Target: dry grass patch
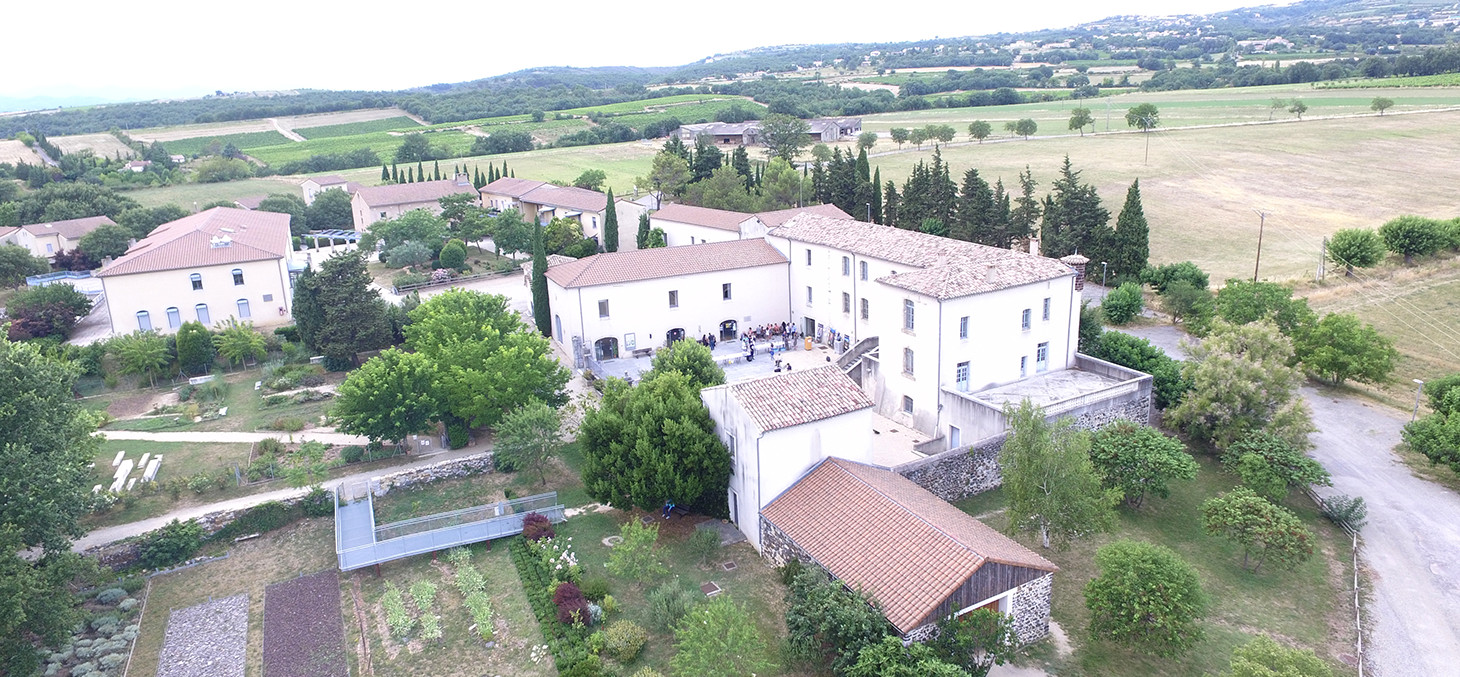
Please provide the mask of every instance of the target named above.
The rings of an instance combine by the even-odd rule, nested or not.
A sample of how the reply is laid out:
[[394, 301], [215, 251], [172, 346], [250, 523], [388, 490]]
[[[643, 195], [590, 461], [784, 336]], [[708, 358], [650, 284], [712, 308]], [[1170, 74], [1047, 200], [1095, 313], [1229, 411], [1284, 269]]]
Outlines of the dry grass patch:
[[122, 159], [132, 158], [134, 154], [131, 148], [109, 133], [96, 133], [79, 135], [51, 137], [48, 140], [57, 146], [64, 154], [71, 154], [84, 150], [89, 150], [99, 157], [110, 159], [115, 159], [119, 153]]
[[8, 163], [13, 164], [24, 163], [38, 166], [42, 162], [37, 154], [19, 140], [6, 139], [0, 141], [0, 163]]

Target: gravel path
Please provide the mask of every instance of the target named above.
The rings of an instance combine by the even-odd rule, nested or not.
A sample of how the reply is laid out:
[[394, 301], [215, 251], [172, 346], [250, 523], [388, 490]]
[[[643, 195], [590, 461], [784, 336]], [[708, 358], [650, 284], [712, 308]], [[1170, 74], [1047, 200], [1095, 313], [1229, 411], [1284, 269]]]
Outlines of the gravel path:
[[159, 657], [158, 677], [244, 677], [248, 621], [248, 595], [238, 595], [174, 611], [168, 621], [163, 649]]

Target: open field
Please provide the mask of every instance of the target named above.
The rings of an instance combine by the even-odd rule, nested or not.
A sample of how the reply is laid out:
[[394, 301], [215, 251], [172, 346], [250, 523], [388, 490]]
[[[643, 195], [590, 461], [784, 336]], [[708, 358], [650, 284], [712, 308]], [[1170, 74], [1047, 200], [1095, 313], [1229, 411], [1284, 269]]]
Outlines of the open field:
[[[122, 194], [149, 208], [169, 204], [176, 204], [190, 210], [216, 200], [232, 200], [245, 197], [282, 193], [302, 196], [300, 186], [305, 176], [255, 178], [239, 181], [215, 183], [188, 183], [147, 189], [127, 191]], [[377, 184], [380, 170], [376, 168], [369, 185]]]
[[[395, 149], [403, 143], [404, 135], [390, 132], [374, 132], [360, 135], [330, 137], [263, 147], [240, 147], [249, 155], [272, 166], [292, 161], [305, 160], [314, 155], [341, 154], [367, 147], [376, 152], [386, 163], [392, 159]], [[425, 131], [426, 138], [435, 146], [443, 146], [454, 152], [465, 152], [476, 138], [461, 131]], [[379, 167], [376, 165], [374, 175], [379, 178]]]
[[217, 136], [275, 130], [274, 119], [285, 129], [295, 129], [339, 125], [399, 117], [409, 115], [399, 108], [382, 108], [293, 116], [287, 116], [270, 119], [258, 119], [128, 130], [128, 135], [135, 139], [148, 142], [157, 141], [165, 142], [204, 136]]
[[39, 156], [21, 141], [12, 139], [0, 140], [0, 163], [17, 164], [21, 162], [38, 166], [41, 162]]
[[131, 148], [124, 144], [116, 137], [108, 133], [82, 134], [81, 135], [50, 137], [49, 141], [57, 146], [64, 154], [70, 154], [85, 150], [91, 150], [97, 157], [114, 158], [119, 154], [123, 159], [132, 157], [134, 153]]
[[268, 585], [337, 566], [333, 551], [333, 521], [330, 517], [305, 520], [257, 539], [230, 545], [228, 558], [152, 579], [147, 604], [133, 653], [129, 674], [142, 675], [156, 674], [169, 611], [239, 594], [248, 594], [248, 626], [245, 669], [247, 675], [262, 675], [263, 635], [263, 619], [265, 589]]
[[240, 149], [246, 149], [294, 143], [275, 129], [211, 136], [193, 137], [164, 142], [164, 147], [172, 154], [193, 155], [203, 153], [206, 148], [215, 143], [221, 147], [231, 143]]
[[413, 128], [420, 128], [419, 124], [409, 117], [398, 116], [376, 120], [294, 129], [295, 132], [307, 139], [314, 139], [363, 134], [375, 132], [398, 130], [409, 130]]
[[[1227, 668], [1232, 648], [1265, 633], [1285, 643], [1312, 649], [1334, 666], [1337, 675], [1358, 674], [1343, 663], [1353, 653], [1355, 636], [1352, 591], [1345, 583], [1352, 580], [1352, 551], [1348, 536], [1320, 517], [1306, 495], [1285, 502], [1317, 535], [1315, 557], [1291, 571], [1264, 568], [1254, 575], [1241, 567], [1242, 549], [1203, 533], [1198, 516], [1200, 502], [1235, 485], [1210, 457], [1198, 457], [1202, 468], [1195, 482], [1175, 482], [1170, 499], [1149, 498], [1139, 511], [1122, 508], [1115, 532], [1079, 540], [1064, 550], [1042, 550], [1034, 537], [1020, 536], [1018, 540], [1061, 566], [1054, 583], [1053, 620], [1061, 625], [1075, 649], [1071, 657], [1048, 656], [1054, 675], [1136, 675], [1152, 677], [1218, 674]], [[1084, 584], [1099, 573], [1092, 556], [1100, 546], [1118, 539], [1144, 540], [1169, 547], [1195, 567], [1210, 601], [1206, 618], [1200, 623], [1206, 635], [1188, 654], [1176, 660], [1145, 656], [1107, 643], [1088, 641], [1088, 616], [1083, 597]], [[1002, 506], [979, 495], [957, 505], [971, 514], [985, 514], [984, 520], [997, 529], [1007, 525], [1003, 515], [986, 515]]]
[[1319, 89], [1354, 89], [1399, 88], [1450, 86], [1460, 86], [1460, 73], [1448, 73], [1438, 75], [1383, 78], [1364, 78], [1323, 82], [1316, 85]]
[[1357, 270], [1354, 278], [1345, 278], [1341, 270], [1331, 272], [1323, 284], [1300, 285], [1297, 294], [1307, 298], [1311, 306], [1320, 313], [1335, 312], [1354, 313], [1393, 340], [1401, 355], [1391, 382], [1378, 387], [1354, 383], [1348, 386], [1374, 393], [1401, 411], [1413, 406], [1415, 388], [1412, 379], [1429, 380], [1460, 370], [1460, 264], [1460, 260], [1450, 255], [1421, 262], [1413, 267], [1404, 267], [1394, 259], [1377, 269]]

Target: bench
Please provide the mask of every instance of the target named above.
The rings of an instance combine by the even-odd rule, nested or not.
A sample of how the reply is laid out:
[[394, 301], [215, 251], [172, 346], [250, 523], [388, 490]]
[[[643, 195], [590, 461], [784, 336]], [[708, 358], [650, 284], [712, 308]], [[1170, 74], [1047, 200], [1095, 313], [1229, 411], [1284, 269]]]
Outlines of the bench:
[[650, 348], [634, 349], [632, 353], [634, 358], [650, 357], [652, 354], [652, 349]]

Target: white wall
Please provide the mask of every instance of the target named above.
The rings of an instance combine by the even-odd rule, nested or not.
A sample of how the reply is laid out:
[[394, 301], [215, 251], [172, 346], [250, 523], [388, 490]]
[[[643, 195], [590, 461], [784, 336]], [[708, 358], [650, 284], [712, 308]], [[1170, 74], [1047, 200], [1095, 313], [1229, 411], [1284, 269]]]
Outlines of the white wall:
[[[599, 338], [612, 337], [618, 338], [621, 357], [628, 354], [628, 335], [632, 333], [636, 349], [662, 347], [669, 329], [682, 328], [690, 340], [707, 333], [717, 333], [722, 320], [735, 320], [741, 330], [749, 326], [782, 322], [787, 317], [785, 264], [773, 265], [592, 287], [564, 289], [548, 278], [549, 300], [554, 320], [554, 339], [571, 351], [573, 336], [582, 336], [590, 348]], [[599, 316], [599, 300], [609, 301], [609, 315], [605, 319]], [[722, 300], [722, 283], [732, 284], [732, 299]], [[670, 290], [678, 291], [678, 308], [670, 308], [668, 302]]]
[[729, 448], [734, 437], [729, 491], [735, 495], [733, 521], [755, 547], [760, 550], [759, 511], [793, 484], [815, 464], [830, 456], [866, 463], [871, 459], [872, 409], [865, 409], [802, 425], [763, 432], [731, 393], [730, 385], [702, 389], [701, 397], [716, 424], [716, 433]]
[[362, 233], [367, 231], [369, 225], [382, 220], [397, 218], [406, 213], [416, 209], [427, 209], [438, 216], [442, 211], [439, 201], [433, 200], [393, 205], [375, 206], [367, 205], [357, 192], [352, 201], [355, 230]]
[[[120, 335], [139, 330], [137, 311], [148, 311], [152, 329], [164, 333], [171, 333], [177, 330], [168, 326], [167, 308], [178, 308], [181, 322], [197, 321], [196, 304], [208, 304], [209, 327], [232, 317], [264, 327], [291, 322], [292, 289], [285, 259], [280, 259], [126, 275], [101, 277], [111, 319], [112, 331]], [[238, 299], [248, 299], [250, 318], [238, 317]], [[203, 289], [193, 290], [190, 276], [193, 272], [201, 275]], [[236, 268], [243, 272], [244, 285], [235, 285], [231, 271]]]
[[678, 246], [711, 242], [723, 242], [741, 239], [739, 232], [699, 225], [667, 220], [654, 215], [650, 221], [651, 229], [656, 228], [664, 229], [667, 246]]
[[637, 250], [637, 236], [638, 224], [640, 215], [649, 210], [641, 204], [627, 200], [615, 200], [615, 206], [619, 229], [618, 251]]
[[304, 199], [307, 205], [311, 205], [318, 195], [323, 190], [345, 190], [346, 184], [336, 184], [323, 188], [317, 183], [312, 180], [306, 180], [301, 185]]

